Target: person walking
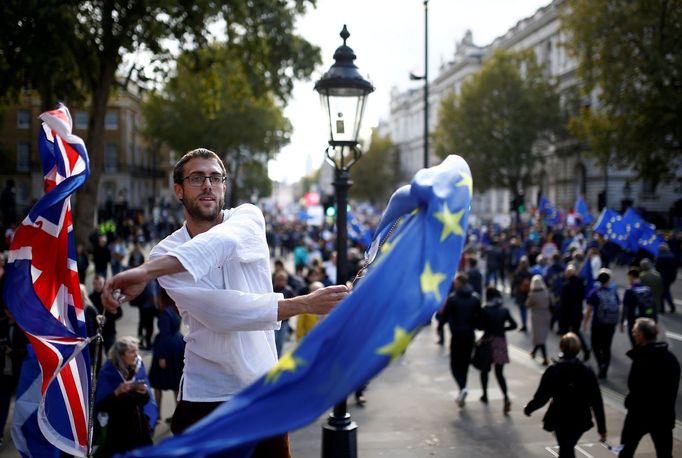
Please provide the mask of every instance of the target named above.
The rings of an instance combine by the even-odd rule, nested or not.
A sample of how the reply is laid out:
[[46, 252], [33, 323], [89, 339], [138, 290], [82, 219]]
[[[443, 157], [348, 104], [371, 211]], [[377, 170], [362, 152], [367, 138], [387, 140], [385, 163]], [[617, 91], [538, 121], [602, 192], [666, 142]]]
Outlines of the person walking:
[[661, 310], [664, 312], [663, 298], [664, 290], [664, 285], [662, 277], [654, 268], [652, 261], [647, 258], [645, 258], [640, 261], [639, 266], [640, 273], [639, 280], [642, 284], [649, 287], [653, 295], [657, 310]]
[[529, 267], [529, 262], [527, 257], [523, 256], [520, 261], [512, 281], [511, 295], [519, 309], [521, 324], [519, 331], [523, 332], [527, 332], [527, 313], [526, 302], [530, 288], [530, 283], [532, 276]]
[[551, 303], [550, 294], [544, 282], [543, 278], [539, 275], [534, 275], [531, 280], [530, 290], [525, 305], [530, 312], [531, 316], [531, 323], [532, 339], [534, 347], [530, 353], [530, 355], [534, 360], [539, 349], [543, 359], [542, 364], [546, 367], [549, 363], [547, 358], [546, 341], [550, 328], [551, 318]]
[[675, 281], [677, 277], [677, 263], [674, 256], [671, 252], [668, 243], [661, 243], [659, 246], [659, 255], [656, 261], [655, 268], [660, 273], [663, 285], [663, 292], [660, 311], [661, 313], [665, 313], [665, 303], [668, 303], [671, 313], [675, 313], [675, 307], [674, 300], [671, 293], [671, 286]]
[[[273, 332], [280, 326], [280, 321], [302, 313], [326, 314], [350, 293], [345, 285], [335, 285], [320, 289], [309, 294], [287, 299], [272, 291], [271, 268], [263, 214], [255, 205], [245, 204], [229, 210], [223, 210], [226, 191], [226, 168], [218, 154], [200, 147], [187, 153], [176, 164], [173, 171], [173, 189], [177, 198], [184, 207], [185, 224], [154, 247], [143, 266], [124, 271], [109, 279], [105, 285], [104, 298], [108, 309], [116, 310], [121, 302], [139, 295], [150, 280], [158, 278], [160, 284], [176, 303], [189, 332], [186, 339], [185, 362], [180, 398], [171, 423], [171, 432], [178, 434], [208, 415], [222, 403], [263, 375], [278, 362]], [[288, 435], [284, 434], [258, 443], [252, 457], [289, 457]]]
[[657, 305], [653, 293], [649, 287], [641, 283], [639, 270], [633, 267], [628, 270], [628, 276], [630, 283], [630, 287], [625, 290], [623, 297], [623, 308], [620, 323], [620, 331], [625, 332], [625, 325], [626, 320], [628, 325], [627, 331], [633, 348], [636, 344], [632, 332], [636, 319], [642, 317], [651, 318], [657, 322]]
[[585, 338], [581, 330], [581, 326], [583, 319], [583, 304], [586, 293], [585, 279], [577, 274], [575, 264], [567, 264], [565, 271], [565, 280], [562, 285], [559, 297], [559, 331], [561, 335], [571, 332], [577, 335], [580, 340], [584, 361], [589, 360], [591, 351]]
[[472, 289], [480, 298], [482, 294], [482, 286], [483, 278], [481, 273], [478, 267], [478, 259], [473, 255], [468, 258], [469, 269], [465, 272], [468, 278], [468, 283]]
[[480, 297], [473, 290], [465, 273], [459, 272], [454, 279], [454, 290], [447, 298], [442, 313], [443, 320], [448, 323], [451, 335], [450, 346], [450, 366], [451, 372], [459, 388], [457, 402], [459, 406], [463, 408], [468, 393], [467, 386], [467, 376], [475, 340], [475, 331], [481, 311], [481, 304]]
[[[122, 317], [122, 309], [119, 308], [114, 311], [106, 310], [102, 301], [102, 296], [105, 280], [103, 276], [96, 274], [93, 280], [93, 292], [88, 296], [91, 302], [96, 309], [98, 314], [103, 315], [105, 319], [102, 331], [102, 344], [100, 347], [100, 355], [108, 355], [110, 349], [116, 340], [117, 331], [116, 328], [116, 321]], [[95, 371], [99, 371], [100, 365]], [[100, 363], [103, 361], [100, 357]]]
[[[504, 307], [501, 293], [495, 287], [489, 286], [486, 290], [486, 305], [481, 310], [481, 317], [479, 323], [479, 327], [483, 332], [482, 340], [489, 343], [491, 351], [491, 363], [494, 367], [495, 375], [504, 398], [503, 414], [508, 415], [511, 409], [511, 402], [508, 396], [506, 380], [503, 373], [504, 365], [510, 363], [505, 332], [517, 328], [517, 323], [512, 317], [508, 309]], [[482, 368], [480, 374], [482, 391], [481, 402], [488, 404], [487, 388], [490, 366]]]
[[[152, 361], [149, 373], [149, 382], [154, 391], [154, 397], [159, 409], [159, 419], [161, 416], [162, 395], [164, 390], [172, 390], [177, 405], [178, 393], [184, 366], [184, 356], [185, 344], [183, 336], [180, 331], [181, 319], [176, 306], [165, 290], [161, 288], [159, 292], [159, 302], [158, 333], [154, 340], [152, 350]], [[171, 417], [167, 419], [168, 423]]]
[[596, 421], [600, 442], [606, 442], [607, 434], [603, 402], [598, 382], [593, 371], [576, 358], [581, 348], [580, 340], [576, 334], [570, 332], [562, 336], [559, 345], [561, 352], [560, 358], [543, 373], [540, 383], [532, 399], [524, 408], [524, 414], [529, 416], [548, 402], [551, 402], [543, 419], [543, 427], [546, 431], [554, 432], [559, 446], [559, 458], [575, 458], [574, 448], [581, 436], [594, 426], [592, 416]]
[[666, 343], [657, 342], [658, 328], [655, 321], [649, 318], [639, 318], [635, 321], [632, 331], [636, 346], [626, 353], [633, 360], [628, 378], [628, 393], [625, 399], [626, 415], [621, 435], [622, 449], [619, 458], [632, 458], [641, 439], [646, 433], [651, 435], [658, 458], [672, 458], [672, 431], [675, 426], [675, 406], [680, 380], [680, 365], [674, 354], [670, 352]]
[[661, 313], [665, 313], [665, 303], [667, 302], [670, 307], [670, 313], [675, 313], [675, 303], [670, 288], [677, 278], [677, 262], [674, 255], [670, 252], [670, 248], [667, 243], [661, 243], [658, 247], [658, 258], [656, 258], [656, 270], [661, 274], [661, 278], [663, 281], [663, 299], [661, 302]]
[[[291, 298], [295, 296], [294, 290], [288, 285], [289, 275], [285, 270], [278, 270], [273, 275], [273, 291], [276, 293], [281, 293], [285, 299]], [[288, 319], [282, 320], [280, 329], [275, 331], [275, 341], [277, 353], [280, 358], [283, 354], [283, 347], [284, 343], [288, 338], [291, 330]]]
[[610, 285], [611, 271], [606, 268], [601, 268], [597, 278], [599, 285], [590, 292], [586, 300], [587, 304], [582, 328], [586, 330], [588, 325], [591, 321], [591, 343], [598, 367], [598, 378], [606, 379], [611, 357], [611, 348], [614, 333], [620, 318], [620, 303], [615, 285]]

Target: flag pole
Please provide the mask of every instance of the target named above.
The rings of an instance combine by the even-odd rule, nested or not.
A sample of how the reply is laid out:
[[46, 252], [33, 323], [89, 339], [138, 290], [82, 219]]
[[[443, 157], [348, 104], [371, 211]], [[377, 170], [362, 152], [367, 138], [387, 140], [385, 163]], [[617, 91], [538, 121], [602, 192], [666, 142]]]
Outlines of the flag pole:
[[96, 373], [101, 364], [101, 348], [103, 340], [102, 334], [103, 326], [106, 320], [105, 316], [103, 315], [97, 315], [97, 323], [98, 325], [97, 332], [94, 339], [95, 343], [95, 362], [94, 367], [91, 367], [89, 404], [88, 417], [88, 443], [87, 454], [88, 458], [93, 458], [94, 419], [94, 408], [97, 377]]

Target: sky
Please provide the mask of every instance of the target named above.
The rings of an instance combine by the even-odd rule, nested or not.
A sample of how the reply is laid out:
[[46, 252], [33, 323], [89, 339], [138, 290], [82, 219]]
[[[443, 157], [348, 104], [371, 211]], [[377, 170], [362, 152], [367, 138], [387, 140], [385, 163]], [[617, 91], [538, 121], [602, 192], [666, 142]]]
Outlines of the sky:
[[[300, 81], [295, 84], [293, 94], [284, 112], [292, 124], [294, 130], [289, 144], [269, 163], [269, 177], [276, 181], [292, 183], [318, 168], [323, 161], [328, 138], [323, 122], [324, 116], [317, 93], [313, 89], [314, 83], [334, 63], [333, 56], [335, 49], [343, 43], [339, 33], [345, 23], [350, 34], [347, 44], [353, 49], [357, 57], [355, 63], [364, 77], [372, 82], [376, 89], [368, 98], [363, 119], [362, 135], [367, 138], [369, 130], [388, 118], [391, 88], [402, 91], [423, 86], [423, 82], [409, 80], [410, 71], [421, 76], [424, 65], [424, 0], [317, 0], [317, 5], [297, 20], [296, 33], [321, 48], [322, 63], [313, 74], [310, 81]], [[472, 31], [474, 44], [485, 46], [505, 33], [521, 19], [532, 15], [541, 7], [549, 4], [552, 0], [428, 0], [428, 41], [429, 81], [436, 77], [440, 66], [453, 59], [456, 41], [460, 41], [467, 29]]]

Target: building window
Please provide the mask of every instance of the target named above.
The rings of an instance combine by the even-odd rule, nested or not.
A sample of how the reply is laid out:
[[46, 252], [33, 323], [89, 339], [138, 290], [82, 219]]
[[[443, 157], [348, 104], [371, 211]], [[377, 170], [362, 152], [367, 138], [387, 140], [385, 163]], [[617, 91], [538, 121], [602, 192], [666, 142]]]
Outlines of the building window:
[[75, 127], [78, 129], [87, 129], [88, 127], [89, 116], [87, 112], [82, 111], [78, 111], [76, 114], [76, 118]]
[[17, 171], [30, 171], [30, 143], [26, 142], [19, 142], [17, 145]]
[[646, 195], [654, 195], [656, 192], [657, 187], [657, 183], [655, 181], [648, 179], [643, 179], [642, 182], [642, 193]]
[[107, 143], [105, 147], [104, 164], [104, 172], [116, 172], [118, 163], [118, 149], [117, 144], [113, 143]]
[[112, 111], [107, 111], [105, 118], [105, 128], [109, 130], [114, 130], [118, 129], [118, 112]]
[[17, 113], [17, 127], [20, 128], [30, 128], [30, 112], [27, 110], [18, 110]]
[[578, 163], [575, 167], [574, 173], [575, 183], [575, 191], [576, 195], [580, 195], [585, 196], [587, 187], [587, 175], [586, 168], [583, 163]]

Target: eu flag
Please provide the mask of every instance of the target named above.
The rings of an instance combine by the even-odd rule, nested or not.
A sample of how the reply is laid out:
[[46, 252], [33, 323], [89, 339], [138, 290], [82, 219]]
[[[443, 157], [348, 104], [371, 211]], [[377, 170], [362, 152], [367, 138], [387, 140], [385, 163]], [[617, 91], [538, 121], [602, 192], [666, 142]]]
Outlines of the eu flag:
[[[439, 166], [418, 171], [408, 189], [416, 205], [394, 218], [395, 228], [390, 232], [366, 275], [353, 291], [332, 313], [309, 333], [296, 348], [284, 355], [268, 373], [218, 408], [209, 416], [179, 436], [171, 438], [154, 447], [132, 451], [131, 456], [204, 456], [215, 454], [222, 456], [248, 456], [254, 444], [259, 440], [299, 428], [315, 420], [328, 409], [344, 399], [401, 356], [414, 336], [443, 303], [458, 265], [465, 239], [472, 191], [472, 177], [467, 163], [460, 156], [448, 156]], [[384, 232], [377, 230], [375, 238]]]
[[623, 223], [622, 218], [616, 211], [606, 208], [604, 208], [594, 227], [593, 231], [602, 234], [606, 240], [611, 241], [624, 249], [628, 248], [626, 225]]
[[538, 210], [544, 221], [547, 225], [554, 226], [561, 224], [562, 220], [562, 216], [560, 211], [549, 200], [549, 199], [542, 195], [539, 202]]
[[575, 210], [580, 216], [582, 220], [582, 225], [587, 225], [591, 224], [594, 220], [594, 218], [590, 212], [587, 204], [582, 195], [578, 197], [575, 206]]
[[637, 212], [629, 207], [622, 217], [622, 222], [625, 226], [626, 236], [626, 248], [633, 253], [638, 251], [639, 247], [638, 241], [642, 233], [644, 226], [648, 224], [643, 218], [641, 218]]
[[655, 228], [652, 224], [646, 223], [641, 227], [638, 242], [637, 240], [638, 247], [642, 248], [650, 253], [657, 258], [660, 244], [666, 241], [660, 235], [656, 234]]

